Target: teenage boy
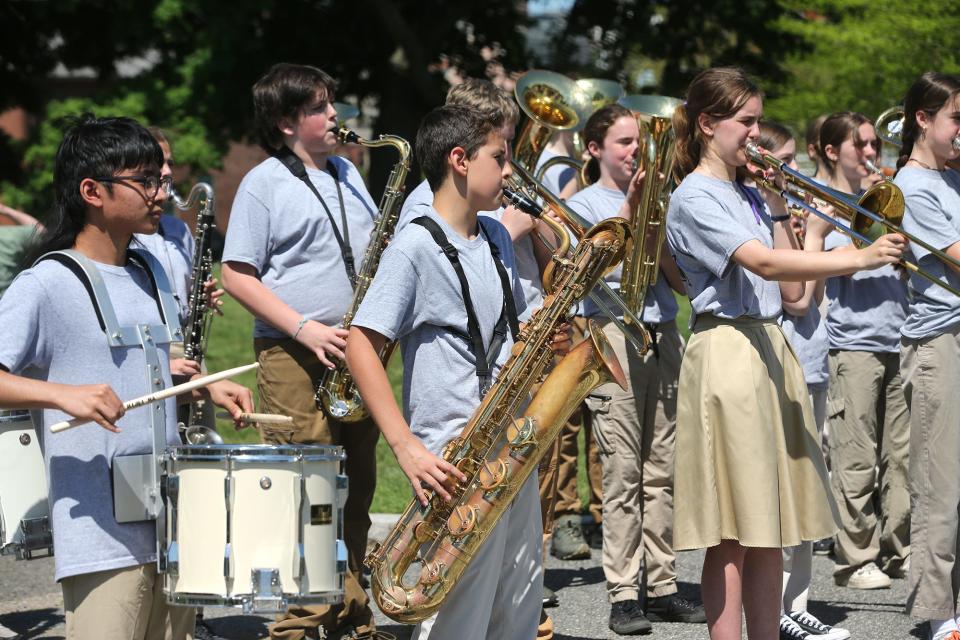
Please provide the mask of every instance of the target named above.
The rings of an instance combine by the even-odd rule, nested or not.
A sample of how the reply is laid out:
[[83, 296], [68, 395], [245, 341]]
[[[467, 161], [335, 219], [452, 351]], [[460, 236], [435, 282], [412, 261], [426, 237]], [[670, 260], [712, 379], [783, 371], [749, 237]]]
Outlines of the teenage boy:
[[[156, 524], [153, 520], [125, 521], [115, 516], [111, 469], [122, 457], [153, 452], [154, 429], [162, 429], [167, 445], [179, 445], [174, 399], [125, 412], [119, 398], [130, 399], [171, 385], [167, 345], [179, 328], [175, 306], [163, 269], [147, 252], [127, 251], [134, 233], [156, 233], [165, 196], [160, 174], [161, 150], [148, 131], [132, 119], [82, 117], [67, 131], [57, 153], [54, 175], [56, 218], [34, 254], [70, 250], [39, 261], [18, 276], [0, 302], [0, 407], [31, 408], [42, 447], [48, 476], [55, 558], [55, 576], [63, 591], [67, 639], [104, 638], [185, 639], [193, 632], [194, 608], [167, 606], [156, 564]], [[253, 408], [251, 391], [227, 380], [208, 386], [208, 395], [236, 416]], [[71, 416], [97, 422], [59, 433], [51, 433], [50, 426]], [[151, 356], [157, 363], [147, 369]]]
[[359, 636], [373, 633], [373, 618], [366, 595], [357, 580], [365, 550], [376, 477], [375, 448], [379, 433], [370, 419], [346, 425], [325, 415], [314, 403], [315, 385], [325, 367], [333, 368], [335, 360], [342, 358], [347, 332], [339, 326], [353, 296], [353, 276], [359, 269], [378, 212], [354, 164], [333, 154], [336, 147], [337, 114], [333, 106], [335, 83], [329, 75], [314, 67], [281, 63], [271, 68], [253, 87], [255, 117], [263, 147], [272, 155], [245, 175], [235, 198], [226, 235], [222, 274], [224, 288], [255, 316], [254, 345], [259, 363], [258, 389], [262, 411], [292, 416], [294, 432], [260, 432], [264, 442], [339, 445], [345, 449], [349, 491], [344, 511], [344, 533], [350, 561], [343, 605], [293, 608], [271, 628], [271, 637], [299, 640], [322, 624], [329, 633], [352, 625]]
[[[449, 500], [444, 481], [467, 478], [439, 456], [446, 443], [460, 434], [482, 399], [477, 363], [482, 357], [493, 364], [488, 380], [494, 379], [511, 352], [511, 331], [507, 331], [498, 349], [494, 343], [494, 330], [512, 304], [519, 315], [526, 310], [510, 237], [503, 224], [477, 214], [499, 206], [503, 179], [510, 175], [508, 150], [499, 129], [503, 121], [486, 119], [477, 110], [458, 105], [447, 105], [433, 110], [424, 118], [416, 139], [416, 155], [434, 194], [433, 205], [396, 235], [388, 250], [350, 330], [346, 359], [364, 398], [420, 502], [426, 504], [429, 490]], [[536, 636], [541, 609], [542, 569], [541, 522], [536, 478], [527, 480], [437, 614], [418, 626], [414, 638], [505, 639], [529, 640]], [[375, 353], [386, 340], [399, 340], [404, 364], [403, 414], [394, 399], [386, 373]], [[450, 247], [441, 250], [440, 241], [450, 243], [468, 286], [469, 296], [464, 296]], [[477, 327], [485, 353], [473, 353], [470, 326]], [[477, 322], [468, 323], [468, 299]]]

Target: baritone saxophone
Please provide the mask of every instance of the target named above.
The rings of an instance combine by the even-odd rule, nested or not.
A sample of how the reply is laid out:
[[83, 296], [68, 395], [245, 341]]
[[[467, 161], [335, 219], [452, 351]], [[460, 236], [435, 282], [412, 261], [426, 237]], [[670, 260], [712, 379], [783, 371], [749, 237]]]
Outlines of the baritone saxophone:
[[[434, 493], [425, 509], [413, 499], [390, 534], [367, 558], [374, 600], [387, 616], [401, 623], [417, 623], [436, 613], [504, 512], [554, 441], [566, 420], [595, 387], [610, 381], [626, 386], [625, 375], [603, 331], [595, 324], [590, 326], [590, 336], [576, 346], [542, 379], [555, 357], [550, 346], [557, 329], [567, 320], [571, 305], [585, 297], [611, 265], [622, 259], [631, 233], [627, 221], [614, 217], [587, 230], [572, 254], [566, 252], [570, 241], [562, 225], [554, 223], [564, 249], [554, 254], [553, 277], [542, 307], [535, 312], [520, 333], [508, 359], [459, 437], [447, 444], [442, 457], [466, 474], [467, 482], [449, 486], [452, 500], [448, 503]], [[542, 384], [524, 411], [530, 391], [543, 379]]]
[[[399, 158], [392, 169], [379, 205], [379, 215], [364, 256], [361, 269], [357, 276], [352, 300], [342, 320], [342, 328], [349, 329], [353, 319], [372, 281], [384, 251], [393, 235], [398, 222], [405, 180], [410, 168], [411, 146], [404, 138], [391, 135], [380, 135], [378, 140], [369, 140], [361, 138], [354, 132], [342, 127], [336, 132], [340, 143], [354, 143], [369, 147], [393, 146], [399, 153]], [[366, 418], [369, 414], [344, 360], [337, 360], [335, 368], [325, 370], [318, 381], [315, 396], [316, 406], [330, 417], [342, 422], [352, 423]], [[387, 342], [378, 354], [385, 367], [396, 346], [395, 342]]]

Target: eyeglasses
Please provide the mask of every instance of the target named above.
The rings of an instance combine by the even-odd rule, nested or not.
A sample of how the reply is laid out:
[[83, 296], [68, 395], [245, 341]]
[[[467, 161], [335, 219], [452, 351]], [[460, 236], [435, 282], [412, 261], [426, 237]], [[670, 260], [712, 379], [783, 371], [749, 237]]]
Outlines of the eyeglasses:
[[133, 182], [139, 184], [143, 187], [144, 195], [149, 199], [155, 199], [161, 188], [168, 194], [172, 187], [172, 176], [161, 177], [154, 174], [148, 175], [131, 175], [109, 176], [95, 176], [91, 178], [100, 182], [111, 183], [124, 184], [128, 182]]

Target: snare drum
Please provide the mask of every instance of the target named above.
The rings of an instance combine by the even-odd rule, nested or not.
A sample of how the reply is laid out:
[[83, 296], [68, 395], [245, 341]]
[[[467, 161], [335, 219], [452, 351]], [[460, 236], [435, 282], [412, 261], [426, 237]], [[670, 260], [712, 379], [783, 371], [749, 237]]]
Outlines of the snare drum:
[[0, 552], [4, 555], [16, 555], [18, 559], [32, 559], [37, 552], [44, 552], [41, 557], [53, 554], [52, 533], [49, 524], [48, 488], [43, 458], [29, 412], [20, 410], [0, 410]]
[[284, 611], [291, 605], [336, 603], [342, 600], [347, 556], [342, 534], [342, 508], [346, 499], [347, 479], [340, 471], [345, 456], [341, 447], [325, 446], [217, 445], [187, 445], [168, 448], [163, 485], [167, 509], [167, 530], [163, 552], [166, 562], [164, 589], [168, 602], [178, 605], [242, 607], [245, 613], [275, 613]]

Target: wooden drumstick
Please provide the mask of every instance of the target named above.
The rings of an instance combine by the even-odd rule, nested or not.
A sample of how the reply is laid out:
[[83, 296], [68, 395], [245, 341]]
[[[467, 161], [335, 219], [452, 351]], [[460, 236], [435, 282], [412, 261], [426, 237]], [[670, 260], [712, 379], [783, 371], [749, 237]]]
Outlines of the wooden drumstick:
[[[245, 424], [252, 424], [256, 423], [263, 424], [293, 425], [293, 417], [279, 414], [253, 413], [243, 413], [239, 416], [238, 421]], [[231, 420], [234, 418], [226, 412], [217, 413], [217, 417]]]
[[[124, 402], [124, 409], [128, 410], [139, 407], [200, 388], [221, 380], [226, 379], [257, 368], [259, 363], [252, 363], [205, 376], [146, 395]], [[86, 419], [76, 418], [68, 421], [64, 421], [54, 424], [51, 428], [51, 433], [56, 433], [93, 421]]]

